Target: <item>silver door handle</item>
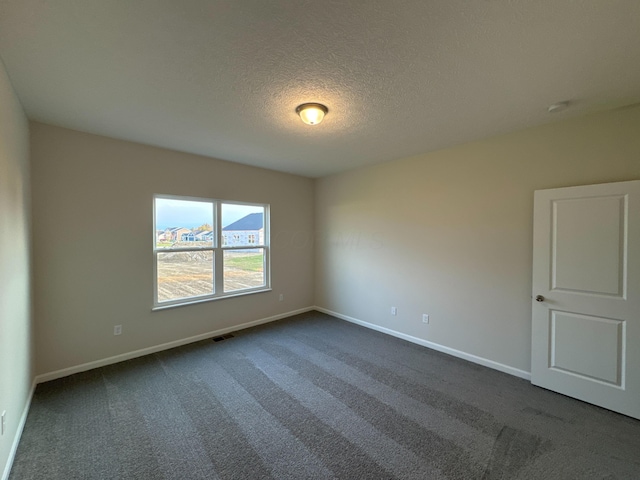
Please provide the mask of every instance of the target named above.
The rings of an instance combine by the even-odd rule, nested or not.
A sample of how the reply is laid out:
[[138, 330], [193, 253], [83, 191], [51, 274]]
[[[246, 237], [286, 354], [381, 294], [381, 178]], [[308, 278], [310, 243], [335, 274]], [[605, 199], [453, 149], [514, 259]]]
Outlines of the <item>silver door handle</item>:
[[537, 302], [541, 302], [545, 301], [545, 297], [542, 295], [537, 295], [535, 298], [535, 299]]

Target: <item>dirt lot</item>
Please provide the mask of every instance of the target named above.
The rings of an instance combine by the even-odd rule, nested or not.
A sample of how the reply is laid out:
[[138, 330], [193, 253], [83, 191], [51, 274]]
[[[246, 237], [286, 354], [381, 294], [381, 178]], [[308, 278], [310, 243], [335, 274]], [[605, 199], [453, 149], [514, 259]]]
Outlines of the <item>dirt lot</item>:
[[[201, 295], [213, 294], [213, 252], [209, 251], [195, 252], [165, 253], [159, 254], [158, 271], [158, 301], [162, 302]], [[264, 273], [261, 262], [262, 253], [252, 253], [228, 252], [225, 258], [224, 281], [224, 291], [228, 292], [261, 286], [264, 282]]]

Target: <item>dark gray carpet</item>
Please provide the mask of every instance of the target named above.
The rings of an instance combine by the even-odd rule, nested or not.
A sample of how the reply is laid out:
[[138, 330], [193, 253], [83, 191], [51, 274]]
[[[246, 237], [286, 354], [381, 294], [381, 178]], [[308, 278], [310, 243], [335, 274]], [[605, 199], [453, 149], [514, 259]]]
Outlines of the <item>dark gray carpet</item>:
[[282, 321], [236, 333], [234, 338], [216, 342], [209, 340], [42, 384], [37, 388], [9, 480], [40, 479], [408, 479], [640, 479], [640, 422], [531, 386], [528, 382], [311, 311]]

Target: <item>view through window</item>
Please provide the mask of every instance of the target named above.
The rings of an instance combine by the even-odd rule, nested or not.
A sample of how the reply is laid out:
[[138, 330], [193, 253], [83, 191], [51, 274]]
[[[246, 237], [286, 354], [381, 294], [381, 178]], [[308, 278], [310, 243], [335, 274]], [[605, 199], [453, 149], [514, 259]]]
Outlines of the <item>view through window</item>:
[[155, 305], [160, 306], [186, 303], [197, 300], [213, 299], [238, 294], [264, 290], [269, 288], [269, 265], [268, 204], [248, 204], [206, 199], [162, 196], [154, 197], [154, 239], [155, 271]]

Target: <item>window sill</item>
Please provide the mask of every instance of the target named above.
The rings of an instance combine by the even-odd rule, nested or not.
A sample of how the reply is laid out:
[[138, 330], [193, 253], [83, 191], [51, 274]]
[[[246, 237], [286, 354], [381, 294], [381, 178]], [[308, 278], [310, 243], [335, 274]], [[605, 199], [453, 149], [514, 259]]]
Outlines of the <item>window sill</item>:
[[161, 305], [155, 306], [150, 310], [155, 311], [163, 310], [208, 302], [221, 300], [243, 296], [272, 291], [273, 290], [269, 287], [254, 290], [244, 291], [223, 295], [225, 296], [210, 297], [199, 299], [193, 299], [178, 303], [174, 303], [166, 305]]

